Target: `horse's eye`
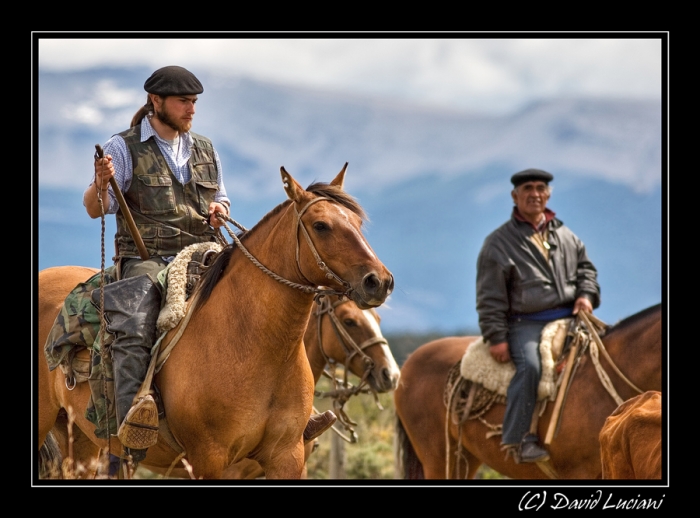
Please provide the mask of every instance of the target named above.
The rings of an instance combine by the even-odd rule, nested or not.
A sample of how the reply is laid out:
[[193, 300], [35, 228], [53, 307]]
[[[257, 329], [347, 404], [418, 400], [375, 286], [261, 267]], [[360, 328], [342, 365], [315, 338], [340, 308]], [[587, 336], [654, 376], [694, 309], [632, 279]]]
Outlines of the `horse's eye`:
[[314, 231], [321, 232], [329, 230], [329, 228], [327, 224], [323, 222], [319, 221], [313, 224]]
[[344, 325], [348, 327], [353, 327], [357, 325], [356, 322], [352, 319], [348, 318], [343, 321]]

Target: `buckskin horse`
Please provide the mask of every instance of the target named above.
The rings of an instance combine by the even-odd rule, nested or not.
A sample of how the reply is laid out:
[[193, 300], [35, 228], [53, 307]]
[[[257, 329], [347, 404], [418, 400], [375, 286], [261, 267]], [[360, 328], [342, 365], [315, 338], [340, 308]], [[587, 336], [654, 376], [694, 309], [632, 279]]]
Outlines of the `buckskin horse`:
[[[478, 419], [468, 419], [459, 426], [450, 418], [448, 426], [444, 397], [448, 373], [462, 358], [468, 346], [480, 337], [444, 337], [420, 346], [408, 357], [401, 369], [401, 380], [394, 394], [398, 445], [398, 459], [405, 479], [473, 479], [482, 463], [511, 479], [598, 479], [602, 477], [600, 454], [599, 434], [606, 419], [619, 406], [604, 385], [589, 354], [582, 356], [573, 376], [561, 413], [558, 431], [548, 447], [552, 472], [548, 475], [534, 463], [517, 463], [500, 449], [500, 435], [487, 436], [494, 426], [502, 423], [505, 407], [502, 403], [495, 404]], [[619, 397], [625, 401], [642, 391], [662, 389], [662, 309], [660, 304], [639, 312], [608, 328], [602, 335], [602, 343], [615, 367], [601, 354], [600, 362]], [[548, 403], [538, 423], [540, 438], [545, 439], [554, 405]], [[450, 474], [445, 468], [450, 454]]]
[[[380, 394], [394, 390], [398, 383], [400, 370], [380, 329], [381, 318], [375, 309], [362, 310], [351, 300], [332, 295], [322, 299], [310, 316], [304, 338], [304, 344], [316, 384], [324, 373], [333, 379], [333, 389], [329, 394], [320, 394], [332, 399], [334, 409], [340, 420], [335, 427], [342, 426], [350, 435], [348, 442], [355, 442], [353, 424], [342, 409], [350, 397], [364, 393]], [[106, 471], [100, 448], [76, 427], [68, 431], [68, 414], [62, 412], [47, 438], [58, 443], [50, 445], [54, 456], [59, 459], [69, 458], [73, 459], [74, 475], [79, 472], [82, 478], [96, 478], [100, 469]], [[80, 267], [65, 267], [63, 274], [57, 281], [64, 289], [56, 291], [56, 306], [62, 304], [62, 293], [66, 293], [87, 276], [94, 275], [99, 270]], [[265, 475], [257, 462], [245, 459], [226, 468], [222, 479], [255, 479]], [[153, 469], [155, 473], [176, 478], [190, 478], [187, 469], [179, 465], [171, 470]], [[344, 365], [343, 374], [350, 372], [361, 380], [353, 387], [348, 381], [347, 376], [342, 380], [336, 378], [334, 365]], [[314, 441], [305, 445], [305, 456], [307, 461], [314, 448]], [[47, 455], [46, 462], [50, 462], [53, 457]], [[140, 466], [150, 468], [141, 461]]]
[[[302, 433], [313, 408], [314, 380], [302, 341], [315, 297], [330, 293], [346, 295], [364, 310], [380, 306], [393, 289], [394, 278], [373, 251], [361, 232], [365, 215], [361, 206], [343, 190], [347, 163], [330, 184], [317, 183], [304, 190], [283, 167], [279, 169], [288, 199], [276, 207], [233, 245], [227, 247], [204, 274], [192, 299], [188, 322], [184, 330], [182, 322], [165, 337], [164, 344], [177, 334], [180, 338], [154, 379], [160, 390], [170, 433], [182, 448], [194, 478], [220, 479], [228, 466], [243, 459], [255, 459], [269, 479], [297, 479], [302, 476], [305, 455]], [[122, 447], [115, 436], [108, 443], [93, 436], [94, 425], [82, 416], [90, 395], [88, 385], [82, 382], [69, 391], [60, 368], [50, 372], [45, 361], [38, 361], [38, 444], [40, 448], [62, 409], [75, 408], [75, 425], [99, 447], [118, 453]], [[58, 267], [39, 272], [39, 326], [38, 355], [42, 358], [44, 342], [58, 310], [44, 295], [52, 290], [51, 278], [61, 274]], [[143, 465], [168, 470], [178, 459], [180, 454], [163, 440], [149, 449]]]

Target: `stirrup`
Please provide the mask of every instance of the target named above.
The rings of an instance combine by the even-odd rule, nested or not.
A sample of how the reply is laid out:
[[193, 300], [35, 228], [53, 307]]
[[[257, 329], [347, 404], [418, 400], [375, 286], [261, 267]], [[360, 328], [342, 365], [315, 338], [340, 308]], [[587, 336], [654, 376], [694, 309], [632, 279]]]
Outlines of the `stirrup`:
[[124, 447], [136, 450], [146, 449], [156, 444], [158, 436], [158, 410], [154, 398], [150, 394], [141, 398], [131, 407], [118, 431], [118, 437]]

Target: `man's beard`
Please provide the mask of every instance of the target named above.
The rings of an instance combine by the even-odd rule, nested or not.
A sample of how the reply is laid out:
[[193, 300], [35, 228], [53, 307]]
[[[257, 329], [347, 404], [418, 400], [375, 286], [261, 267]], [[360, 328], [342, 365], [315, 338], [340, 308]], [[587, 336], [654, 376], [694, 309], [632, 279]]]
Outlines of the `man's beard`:
[[191, 128], [191, 121], [187, 121], [180, 124], [174, 121], [165, 107], [164, 104], [161, 110], [155, 109], [155, 115], [162, 123], [175, 130], [180, 134], [185, 133]]

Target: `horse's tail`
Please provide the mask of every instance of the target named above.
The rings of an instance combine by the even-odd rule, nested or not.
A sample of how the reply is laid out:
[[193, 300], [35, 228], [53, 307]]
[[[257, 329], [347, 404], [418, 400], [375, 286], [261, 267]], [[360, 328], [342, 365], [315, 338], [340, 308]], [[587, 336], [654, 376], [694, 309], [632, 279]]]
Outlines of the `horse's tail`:
[[401, 420], [397, 414], [396, 419], [396, 458], [398, 474], [405, 479], [414, 480], [422, 480], [425, 478], [422, 464], [418, 458]]
[[51, 479], [62, 478], [62, 471], [61, 469], [63, 460], [61, 450], [55, 437], [51, 431], [47, 435], [45, 440], [39, 451], [38, 457], [39, 465], [39, 479]]

